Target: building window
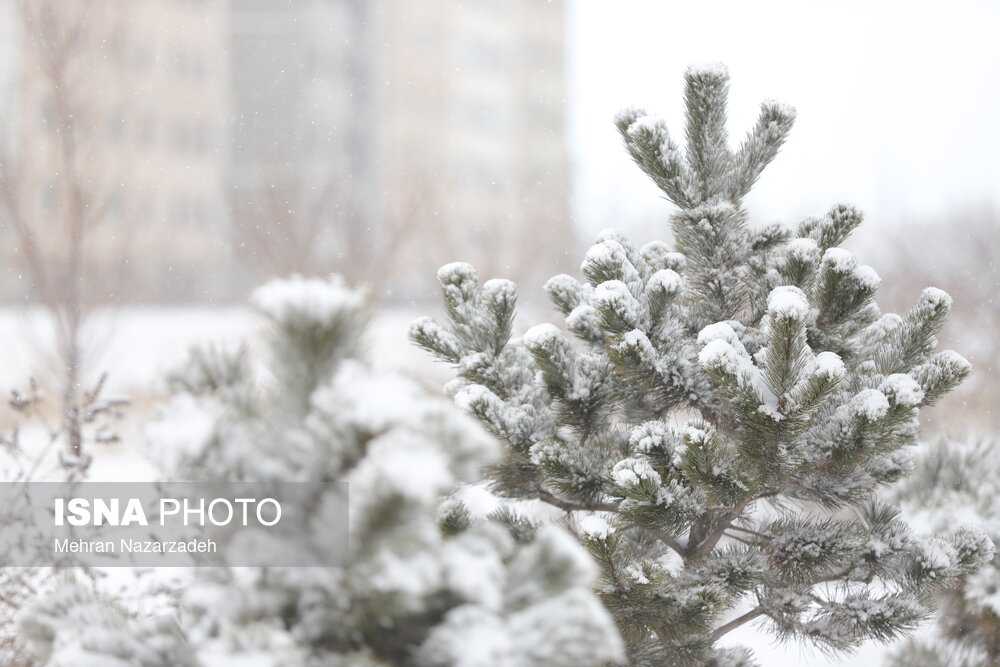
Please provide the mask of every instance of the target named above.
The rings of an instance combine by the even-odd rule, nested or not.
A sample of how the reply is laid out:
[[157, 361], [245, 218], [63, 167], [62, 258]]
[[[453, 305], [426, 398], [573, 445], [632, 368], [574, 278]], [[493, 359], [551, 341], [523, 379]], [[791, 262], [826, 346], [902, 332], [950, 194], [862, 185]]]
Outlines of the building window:
[[105, 46], [110, 57], [116, 63], [120, 62], [124, 59], [125, 49], [125, 37], [123, 28], [120, 24], [116, 24], [109, 33], [105, 41]]
[[174, 151], [178, 153], [186, 153], [190, 150], [189, 130], [186, 122], [178, 120], [173, 122], [170, 133], [171, 139], [171, 144]]
[[56, 213], [59, 205], [59, 182], [56, 178], [51, 178], [40, 187], [39, 194], [39, 202], [42, 213], [48, 215], [52, 215]]
[[170, 67], [176, 80], [187, 82], [202, 82], [207, 78], [208, 66], [204, 53], [199, 50], [193, 50], [180, 46], [174, 46], [171, 52], [170, 61]]
[[197, 122], [191, 125], [191, 144], [194, 151], [199, 154], [204, 154], [209, 151], [210, 143], [210, 133], [206, 122]]
[[171, 68], [176, 79], [181, 80], [187, 80], [189, 69], [188, 55], [183, 48], [174, 46], [170, 60]]
[[176, 194], [171, 202], [170, 209], [170, 215], [172, 222], [179, 224], [186, 224], [189, 220], [189, 210], [188, 201], [185, 195], [181, 194]]
[[134, 201], [134, 209], [135, 223], [141, 226], [152, 223], [155, 219], [156, 213], [156, 201], [155, 192], [148, 190], [137, 195]]
[[170, 215], [172, 222], [187, 225], [201, 225], [205, 223], [207, 219], [207, 209], [205, 201], [202, 197], [179, 192], [175, 194], [170, 204]]
[[194, 224], [199, 226], [204, 224], [206, 220], [206, 209], [204, 200], [200, 197], [195, 196], [189, 202], [189, 221]]
[[133, 53], [133, 63], [136, 70], [141, 73], [149, 70], [152, 66], [155, 60], [152, 46], [147, 42], [140, 42], [135, 45]]
[[190, 69], [193, 81], [198, 82], [203, 82], [207, 76], [207, 67], [204, 55], [199, 51], [192, 54], [190, 60]]
[[455, 58], [458, 64], [463, 67], [470, 67], [490, 71], [500, 70], [509, 64], [509, 56], [505, 49], [500, 45], [483, 40], [479, 40], [471, 38], [465, 38], [460, 40], [456, 46]]
[[457, 188], [461, 190], [483, 192], [505, 187], [508, 179], [502, 169], [497, 165], [477, 157], [470, 156], [462, 160], [455, 172], [454, 181]]
[[50, 94], [44, 95], [39, 104], [39, 121], [43, 129], [53, 130], [55, 126], [55, 118], [56, 114], [54, 102]]
[[150, 147], [155, 142], [155, 122], [153, 114], [148, 111], [142, 113], [136, 127], [136, 145], [142, 148]]
[[121, 190], [117, 189], [108, 194], [104, 202], [104, 219], [113, 223], [120, 223], [123, 211], [123, 194]]
[[509, 129], [512, 125], [512, 118], [509, 109], [501, 105], [482, 99], [466, 99], [458, 102], [456, 112], [457, 121], [462, 125], [478, 131], [495, 132]]
[[108, 114], [105, 119], [105, 135], [108, 141], [112, 143], [117, 143], [121, 138], [123, 134], [124, 124], [123, 112], [119, 109]]

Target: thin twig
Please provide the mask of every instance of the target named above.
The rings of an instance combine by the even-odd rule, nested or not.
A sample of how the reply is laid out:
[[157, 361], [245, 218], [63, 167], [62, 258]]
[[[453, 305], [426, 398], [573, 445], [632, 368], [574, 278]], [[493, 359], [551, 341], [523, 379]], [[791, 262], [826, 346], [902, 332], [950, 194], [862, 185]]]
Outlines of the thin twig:
[[617, 506], [609, 503], [579, 503], [562, 498], [555, 495], [545, 489], [541, 488], [538, 491], [538, 498], [543, 501], [566, 511], [607, 511], [611, 512], [617, 510]]
[[755, 608], [744, 614], [732, 620], [716, 629], [710, 636], [710, 642], [713, 643], [729, 632], [762, 615], [766, 612], [760, 607]]
[[736, 524], [729, 525], [729, 529], [738, 531], [755, 536], [763, 540], [770, 540], [774, 537], [753, 530], [741, 527]]
[[728, 533], [724, 533], [724, 536], [737, 541], [743, 544], [750, 546], [757, 546], [757, 543], [753, 542], [732, 534]]

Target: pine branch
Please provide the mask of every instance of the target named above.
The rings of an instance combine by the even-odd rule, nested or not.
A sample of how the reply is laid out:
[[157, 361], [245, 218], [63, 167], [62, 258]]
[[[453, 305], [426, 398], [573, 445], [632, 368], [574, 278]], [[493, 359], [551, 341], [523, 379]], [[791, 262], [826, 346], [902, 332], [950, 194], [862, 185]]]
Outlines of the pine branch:
[[774, 538], [771, 536], [733, 524], [729, 526], [729, 529], [739, 531], [747, 534], [752, 535], [762, 540], [770, 540]]
[[579, 503], [556, 496], [546, 489], [538, 488], [538, 499], [568, 512], [575, 511], [602, 511], [615, 512], [618, 508], [616, 505], [608, 503]]
[[708, 534], [697, 543], [688, 545], [688, 558], [696, 560], [704, 557], [712, 551], [721, 539], [725, 532], [755, 498], [751, 497], [739, 503], [733, 508], [726, 508], [726, 512], [720, 516], [711, 519], [714, 525], [709, 530]]
[[710, 636], [710, 642], [713, 643], [729, 632], [765, 614], [765, 610], [760, 607], [759, 606], [717, 628]]
[[630, 527], [638, 528], [648, 532], [659, 540], [665, 544], [679, 555], [683, 556], [686, 547], [680, 543], [679, 539], [663, 531], [653, 528], [643, 526], [639, 526], [635, 524], [630, 524]]
[[748, 546], [757, 546], [757, 543], [740, 537], [729, 533], [724, 533], [724, 537], [726, 537], [734, 540]]

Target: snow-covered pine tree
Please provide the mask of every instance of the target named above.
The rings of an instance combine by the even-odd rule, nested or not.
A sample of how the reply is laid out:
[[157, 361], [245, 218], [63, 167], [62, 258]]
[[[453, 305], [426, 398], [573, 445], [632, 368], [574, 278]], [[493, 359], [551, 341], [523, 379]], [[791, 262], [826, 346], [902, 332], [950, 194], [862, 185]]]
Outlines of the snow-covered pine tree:
[[969, 364], [955, 352], [934, 353], [935, 337], [950, 308], [949, 296], [929, 287], [907, 315], [881, 314], [873, 300], [880, 278], [840, 246], [862, 219], [860, 211], [842, 204], [789, 230], [779, 224], [752, 228], [741, 201], [783, 143], [795, 119], [792, 108], [765, 101], [756, 125], [735, 151], [726, 140], [727, 71], [721, 65], [686, 71], [686, 150], [673, 141], [663, 121], [630, 108], [615, 119], [630, 156], [678, 208], [671, 218], [675, 248], [655, 241], [636, 250], [619, 231], [603, 231], [581, 265], [585, 282], [560, 274], [545, 286], [576, 342], [551, 323], [534, 326], [521, 339], [511, 338], [517, 288], [505, 279], [480, 284], [472, 266], [457, 262], [439, 270], [449, 324], [424, 318], [411, 325], [411, 340], [458, 369], [450, 389], [457, 401], [510, 446], [505, 459], [490, 470], [494, 491], [507, 498], [540, 499], [575, 516], [581, 539], [602, 568], [601, 596], [619, 623], [632, 665], [750, 664], [747, 651], [716, 646], [728, 632], [754, 619], [765, 619], [778, 637], [807, 639], [825, 649], [847, 652], [866, 639], [890, 640], [926, 617], [929, 591], [989, 559], [989, 546], [975, 530], [957, 529], [941, 539], [915, 537], [896, 508], [873, 498], [873, 491], [907, 473], [909, 447], [917, 441], [917, 413], [969, 375]]
[[[907, 517], [928, 531], [946, 531], [958, 520], [977, 523], [986, 530], [981, 540], [1000, 540], [1000, 445], [995, 438], [971, 438], [964, 440], [945, 438], [937, 441], [917, 455], [913, 473], [891, 494], [900, 502]], [[936, 632], [920, 633], [894, 652], [889, 662], [895, 667], [985, 667], [1000, 664], [1000, 559], [995, 558], [977, 571], [964, 574], [951, 585], [938, 591], [938, 613]]]
[[[186, 626], [206, 665], [234, 659], [268, 665], [381, 665], [499, 667], [600, 665], [624, 655], [614, 621], [591, 590], [598, 571], [584, 549], [562, 527], [532, 525], [509, 515], [478, 522], [455, 497], [440, 502], [462, 482], [478, 479], [482, 466], [496, 456], [500, 446], [476, 422], [439, 398], [427, 398], [411, 380], [374, 370], [360, 359], [366, 308], [364, 295], [334, 280], [294, 278], [266, 284], [252, 298], [270, 325], [269, 335], [235, 350], [201, 348], [193, 351], [185, 368], [172, 377], [173, 399], [150, 435], [176, 477], [191, 480], [348, 482], [349, 486], [349, 562], [342, 568], [207, 568], [185, 594]], [[330, 549], [326, 499], [316, 499], [314, 549]]]

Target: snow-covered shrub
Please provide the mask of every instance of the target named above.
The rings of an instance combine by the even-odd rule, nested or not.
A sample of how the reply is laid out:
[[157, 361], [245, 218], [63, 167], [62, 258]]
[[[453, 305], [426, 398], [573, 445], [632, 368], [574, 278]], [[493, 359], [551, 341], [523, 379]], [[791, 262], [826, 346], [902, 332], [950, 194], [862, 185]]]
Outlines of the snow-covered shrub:
[[[269, 324], [265, 335], [236, 349], [206, 348], [193, 351], [185, 368], [170, 377], [173, 397], [149, 435], [175, 477], [191, 480], [348, 482], [349, 486], [349, 562], [342, 568], [207, 568], [184, 594], [185, 626], [207, 664], [253, 659], [268, 665], [553, 666], [599, 665], [621, 657], [622, 645], [612, 620], [590, 588], [598, 572], [584, 550], [565, 530], [552, 526], [535, 527], [508, 515], [477, 522], [457, 499], [442, 500], [464, 482], [477, 480], [482, 466], [498, 456], [498, 443], [446, 400], [426, 397], [411, 380], [372, 370], [360, 357], [365, 319], [365, 297], [338, 281], [296, 278], [267, 284], [254, 293], [253, 302]], [[316, 498], [313, 549], [326, 549], [325, 498]]]
[[[63, 419], [53, 423], [47, 416], [46, 392], [33, 378], [21, 389], [11, 390], [6, 401], [14, 422], [9, 432], [0, 435], [0, 482], [8, 486], [0, 516], [0, 530], [5, 538], [0, 553], [0, 664], [34, 665], [53, 651], [52, 646], [37, 642], [25, 645], [22, 621], [45, 607], [39, 600], [52, 602], [51, 609], [56, 612], [60, 606], [50, 596], [58, 585], [71, 580], [76, 595], [99, 598], [94, 582], [74, 567], [77, 563], [73, 554], [60, 556], [59, 570], [52, 567], [9, 567], [12, 562], [23, 562], [26, 550], [33, 551], [38, 561], [45, 561], [51, 554], [44, 527], [37, 524], [29, 498], [20, 485], [57, 479], [78, 481], [86, 479], [93, 457], [91, 452], [103, 445], [120, 441], [114, 423], [123, 417], [123, 409], [129, 402], [126, 397], [106, 395], [105, 376], [101, 376], [95, 384], [59, 405], [64, 412]], [[67, 633], [80, 631], [71, 624], [69, 628], [60, 628], [60, 642], [69, 642]], [[146, 665], [167, 664], [162, 662], [141, 662], [137, 656], [131, 664]], [[60, 650], [59, 655], [71, 655], [75, 649]], [[51, 664], [72, 664], [61, 659]], [[126, 645], [130, 640], [124, 634], [121, 639]], [[148, 660], [156, 660], [154, 654], [147, 654]], [[61, 591], [63, 602], [69, 598]], [[65, 576], [55, 576], [61, 570]], [[12, 551], [22, 552], [16, 557]]]
[[[977, 524], [982, 530], [967, 530], [962, 543], [956, 546], [961, 551], [973, 551], [990, 541], [1000, 541], [1000, 441], [993, 437], [961, 440], [947, 438], [936, 441], [916, 458], [914, 472], [893, 494], [913, 523], [927, 531], [948, 532], [958, 523]], [[928, 667], [976, 667], [997, 664], [1000, 660], [1000, 560], [995, 556], [978, 570], [969, 572], [938, 592], [939, 608], [936, 631], [911, 639], [892, 655], [890, 662], [900, 667], [917, 664]]]
[[99, 594], [92, 581], [79, 573], [67, 572], [57, 578], [56, 585], [25, 604], [17, 616], [17, 643], [21, 650], [13, 664], [22, 665], [40, 664], [49, 667], [195, 667], [200, 664], [186, 641], [175, 617], [169, 613], [138, 615], [130, 614], [109, 596]]
[[779, 637], [807, 639], [830, 651], [849, 651], [866, 639], [891, 640], [927, 616], [929, 591], [980, 565], [991, 551], [960, 528], [941, 539], [917, 537], [901, 519], [897, 508], [874, 499], [875, 491], [907, 474], [910, 446], [917, 442], [917, 414], [969, 375], [969, 364], [955, 352], [933, 352], [952, 300], [943, 291], [928, 287], [906, 315], [882, 314], [874, 301], [879, 275], [840, 246], [863, 217], [857, 209], [843, 204], [790, 230], [780, 224], [751, 228], [742, 200], [783, 143], [795, 118], [791, 108], [765, 101], [758, 122], [735, 151], [729, 146], [726, 125], [728, 75], [721, 65], [690, 69], [686, 75], [687, 146], [680, 148], [662, 120], [630, 108], [615, 120], [629, 154], [678, 209], [671, 219], [674, 247], [656, 241], [635, 249], [620, 231], [602, 231], [581, 265], [584, 282], [563, 274], [545, 286], [572, 338], [551, 323], [534, 326], [521, 338], [510, 338], [517, 290], [509, 280], [480, 281], [471, 265], [452, 263], [438, 271], [448, 318], [446, 326], [424, 317], [410, 328], [413, 341], [455, 367], [459, 378], [448, 386], [456, 401], [510, 446], [505, 459], [490, 470], [494, 490], [505, 497], [546, 501], [580, 520], [580, 537], [602, 569], [600, 593], [625, 637], [633, 665], [747, 663], [743, 653], [715, 649], [716, 641], [746, 622], [762, 618]]

